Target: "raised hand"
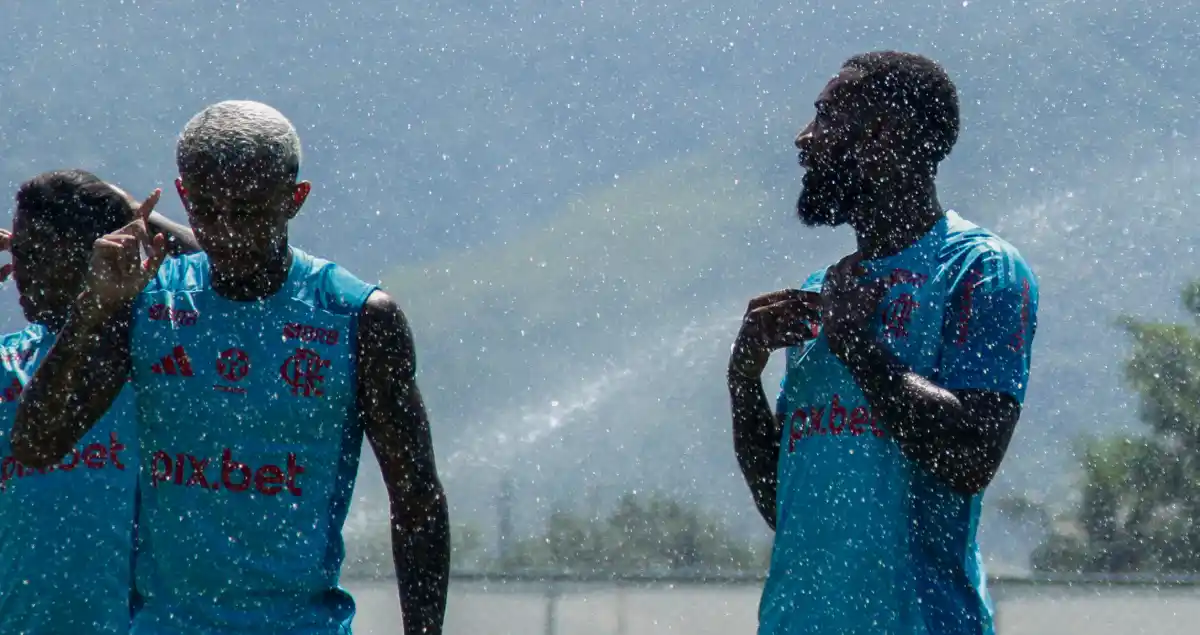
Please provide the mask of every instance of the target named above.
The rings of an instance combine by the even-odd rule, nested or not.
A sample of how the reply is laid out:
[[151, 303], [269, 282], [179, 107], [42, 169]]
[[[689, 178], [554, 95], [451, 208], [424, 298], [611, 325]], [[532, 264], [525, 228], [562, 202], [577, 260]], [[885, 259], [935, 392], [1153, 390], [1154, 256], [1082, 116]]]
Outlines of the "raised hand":
[[[148, 230], [148, 219], [161, 195], [161, 190], [156, 189], [140, 206], [136, 212], [136, 220], [116, 231], [96, 240], [91, 257], [87, 288], [94, 301], [104, 309], [115, 309], [132, 301], [155, 275], [167, 254], [165, 237], [161, 233], [151, 236]], [[143, 249], [148, 257], [142, 259]]]
[[791, 289], [761, 295], [751, 300], [744, 316], [742, 325], [732, 349], [728, 371], [752, 378], [760, 377], [772, 353], [777, 350], [798, 345], [817, 336], [820, 317], [820, 294]]
[[860, 253], [855, 253], [844, 258], [827, 271], [820, 297], [821, 320], [830, 349], [842, 362], [848, 362], [855, 346], [875, 341], [872, 320], [888, 290], [886, 279], [867, 280]]

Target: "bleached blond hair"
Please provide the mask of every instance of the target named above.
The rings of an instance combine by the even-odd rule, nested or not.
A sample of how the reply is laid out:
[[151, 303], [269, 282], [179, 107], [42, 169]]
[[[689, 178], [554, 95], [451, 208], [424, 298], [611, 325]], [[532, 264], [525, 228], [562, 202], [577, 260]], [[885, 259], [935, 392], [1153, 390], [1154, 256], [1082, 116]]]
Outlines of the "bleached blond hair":
[[180, 135], [177, 145], [176, 160], [181, 175], [200, 170], [215, 170], [224, 175], [252, 176], [266, 179], [295, 180], [298, 174], [301, 160], [301, 145], [298, 133], [290, 121], [276, 109], [260, 102], [240, 100], [229, 100], [210, 105], [190, 119]]

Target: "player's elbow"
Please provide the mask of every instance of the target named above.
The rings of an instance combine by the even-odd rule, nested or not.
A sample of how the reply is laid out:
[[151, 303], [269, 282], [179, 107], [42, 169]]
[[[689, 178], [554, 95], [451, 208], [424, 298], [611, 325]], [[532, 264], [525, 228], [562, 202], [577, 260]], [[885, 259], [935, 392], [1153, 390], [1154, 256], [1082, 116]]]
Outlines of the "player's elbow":
[[770, 531], [775, 532], [776, 530], [776, 519], [775, 514], [771, 511], [760, 509], [760, 514]]
[[406, 533], [423, 531], [433, 527], [448, 524], [448, 504], [444, 488], [437, 477], [425, 479], [418, 485], [405, 487], [388, 487], [393, 524], [399, 530]]
[[967, 496], [975, 496], [983, 493], [986, 488], [990, 483], [990, 478], [982, 478], [976, 474], [961, 476], [950, 480], [949, 485], [955, 490], [961, 494]]
[[971, 452], [951, 457], [944, 456], [934, 460], [931, 466], [947, 486], [962, 495], [971, 496], [982, 494], [991, 483], [998, 471], [1003, 454], [988, 447], [975, 447]]

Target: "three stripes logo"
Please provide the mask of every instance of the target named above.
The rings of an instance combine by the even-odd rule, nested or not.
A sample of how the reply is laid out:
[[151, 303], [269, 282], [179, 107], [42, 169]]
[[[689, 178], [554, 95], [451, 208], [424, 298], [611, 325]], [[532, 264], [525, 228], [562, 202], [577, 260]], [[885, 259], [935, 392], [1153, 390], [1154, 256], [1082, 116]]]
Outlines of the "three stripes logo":
[[165, 375], [191, 377], [194, 375], [190, 359], [187, 354], [183, 346], [175, 346], [170, 354], [161, 358], [159, 362], [152, 365], [151, 368], [152, 373]]

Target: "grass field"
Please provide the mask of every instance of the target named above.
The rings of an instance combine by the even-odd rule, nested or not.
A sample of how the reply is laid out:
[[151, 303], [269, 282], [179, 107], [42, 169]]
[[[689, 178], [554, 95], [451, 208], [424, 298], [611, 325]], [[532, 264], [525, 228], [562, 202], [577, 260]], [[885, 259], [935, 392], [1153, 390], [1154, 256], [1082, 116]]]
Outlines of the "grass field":
[[[445, 635], [645, 635], [668, 633], [699, 635], [754, 634], [759, 590], [750, 586], [692, 586], [673, 588], [635, 588], [620, 590], [610, 586], [580, 586], [564, 592], [556, 601], [555, 630], [547, 630], [547, 601], [542, 589], [519, 585], [487, 586], [475, 583], [453, 584], [447, 615]], [[1070, 588], [999, 588], [994, 591], [997, 600], [999, 635], [1167, 635], [1200, 631], [1200, 588], [1155, 589], [1151, 587], [1125, 588], [1083, 586]], [[378, 582], [347, 583], [360, 607], [354, 626], [356, 635], [396, 634], [400, 616], [395, 585]]]

